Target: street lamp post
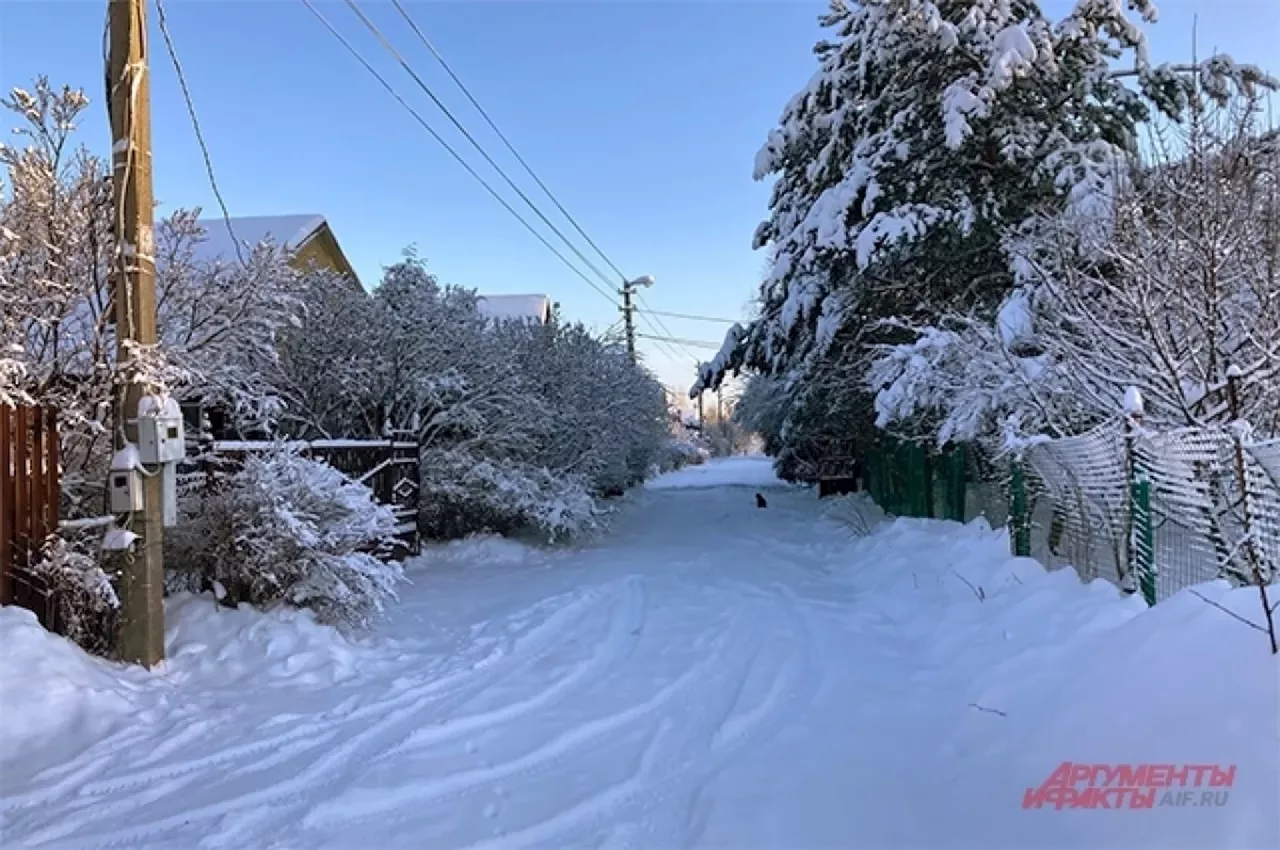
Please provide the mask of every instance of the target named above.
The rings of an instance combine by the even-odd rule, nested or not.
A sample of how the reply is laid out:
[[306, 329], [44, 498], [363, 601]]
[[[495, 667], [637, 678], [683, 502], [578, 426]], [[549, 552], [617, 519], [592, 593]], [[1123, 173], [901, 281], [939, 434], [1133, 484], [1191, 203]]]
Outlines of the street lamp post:
[[623, 297], [623, 305], [620, 309], [624, 316], [625, 329], [628, 353], [633, 364], [637, 362], [635, 344], [634, 305], [632, 300], [636, 287], [651, 287], [654, 283], [653, 277], [649, 275], [644, 275], [629, 281], [624, 281], [620, 293]]

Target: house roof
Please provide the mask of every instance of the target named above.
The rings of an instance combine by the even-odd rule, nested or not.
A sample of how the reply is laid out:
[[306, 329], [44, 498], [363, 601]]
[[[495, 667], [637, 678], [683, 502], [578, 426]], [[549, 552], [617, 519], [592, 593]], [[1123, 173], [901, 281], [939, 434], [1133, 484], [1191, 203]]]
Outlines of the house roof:
[[[315, 214], [244, 217], [229, 218], [231, 229], [246, 253], [268, 239], [288, 251], [298, 250], [318, 230], [327, 223], [323, 216]], [[238, 257], [235, 245], [228, 231], [227, 224], [222, 218], [199, 219], [199, 224], [205, 231], [205, 239], [195, 247], [195, 259], [203, 262], [230, 261]]]
[[550, 314], [552, 307], [551, 299], [547, 295], [531, 294], [503, 294], [499, 295], [478, 295], [477, 300], [477, 307], [482, 316], [495, 320], [532, 319], [540, 322], [546, 321]]

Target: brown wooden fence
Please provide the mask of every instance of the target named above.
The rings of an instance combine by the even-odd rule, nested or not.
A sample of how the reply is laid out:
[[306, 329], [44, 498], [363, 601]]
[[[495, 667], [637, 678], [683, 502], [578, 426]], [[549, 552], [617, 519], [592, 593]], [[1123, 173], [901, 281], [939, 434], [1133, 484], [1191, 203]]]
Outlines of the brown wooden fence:
[[23, 576], [38, 556], [46, 537], [57, 530], [59, 517], [60, 483], [56, 411], [48, 407], [9, 407], [0, 405], [0, 604], [26, 604]]

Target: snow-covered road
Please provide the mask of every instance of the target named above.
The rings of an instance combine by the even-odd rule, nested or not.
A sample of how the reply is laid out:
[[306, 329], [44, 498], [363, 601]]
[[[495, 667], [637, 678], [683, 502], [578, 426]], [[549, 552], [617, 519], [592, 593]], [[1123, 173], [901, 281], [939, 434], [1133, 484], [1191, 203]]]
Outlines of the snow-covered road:
[[[546, 552], [499, 540], [443, 547], [414, 564], [405, 597], [376, 636], [353, 643], [328, 639], [315, 626], [244, 612], [217, 613], [199, 598], [178, 603], [165, 674], [115, 673], [101, 682], [102, 704], [130, 712], [98, 726], [87, 716], [77, 730], [9, 762], [0, 777], [0, 841], [30, 847], [389, 848], [486, 847], [729, 848], [1150, 846], [1264, 846], [1273, 814], [1249, 801], [1275, 792], [1275, 779], [1255, 772], [1228, 808], [1164, 812], [1022, 811], [1023, 794], [1064, 761], [1236, 763], [1258, 758], [1251, 714], [1234, 730], [1171, 736], [1205, 726], [1205, 712], [1262, 711], [1274, 694], [1259, 669], [1263, 639], [1243, 628], [1253, 662], [1221, 657], [1203, 675], [1256, 675], [1256, 684], [1217, 698], [1192, 674], [1169, 685], [1171, 703], [1142, 718], [1127, 701], [1151, 683], [1126, 655], [1101, 651], [1151, 612], [1105, 585], [1081, 586], [1071, 573], [1044, 575], [1035, 564], [1000, 556], [1000, 536], [976, 526], [900, 522], [864, 540], [828, 515], [810, 492], [780, 487], [761, 460], [741, 459], [681, 472], [630, 498], [606, 539], [573, 551]], [[1205, 608], [1183, 612], [1175, 631], [1204, 635]], [[752, 493], [765, 486], [770, 507], [757, 511]], [[1134, 685], [1101, 693], [1098, 681]]]

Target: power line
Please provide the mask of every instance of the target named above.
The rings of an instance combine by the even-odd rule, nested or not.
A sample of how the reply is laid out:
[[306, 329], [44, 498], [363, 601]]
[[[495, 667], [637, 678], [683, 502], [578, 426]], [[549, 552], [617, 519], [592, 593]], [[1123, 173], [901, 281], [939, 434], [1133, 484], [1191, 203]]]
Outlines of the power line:
[[653, 310], [644, 310], [639, 312], [641, 312], [656, 316], [663, 316], [672, 318], [729, 324], [737, 324], [738, 320], [722, 318]]
[[[570, 249], [585, 265], [607, 284], [611, 284], [610, 278], [591, 262], [512, 180], [413, 69], [376, 25], [363, 12], [354, 0], [346, 0], [347, 4], [374, 36], [490, 165], [529, 207]], [[302, 1], [347, 48], [379, 81], [477, 180], [551, 250], [581, 278], [616, 305], [616, 301], [592, 282], [535, 230], [485, 181], [461, 157], [420, 115], [407, 104], [391, 86], [314, 7], [309, 0]], [[662, 337], [649, 316], [641, 315], [641, 319], [655, 332], [654, 341], [660, 341], [667, 354], [681, 360], [680, 354], [664, 340], [675, 336], [659, 321], [659, 325], [667, 338]], [[625, 282], [626, 278], [602, 251], [605, 260]], [[685, 352], [696, 363], [699, 359], [691, 352]], [[598, 247], [584, 233], [584, 237], [599, 252]], [[415, 31], [422, 37], [420, 29], [414, 26]], [[545, 185], [539, 182], [546, 192]]]
[[223, 221], [241, 264], [247, 265], [241, 246], [232, 226], [228, 209], [219, 188], [210, 153], [204, 138], [201, 127], [179, 58], [167, 24], [165, 9], [162, 0], [156, 0], [157, 20], [169, 56], [173, 65], [194, 131], [195, 138], [200, 149], [213, 194], [221, 210]]
[[626, 276], [601, 248], [596, 244], [546, 185], [503, 133], [444, 58], [422, 31], [398, 0], [392, 0], [393, 5], [426, 47], [483, 118], [509, 151], [558, 209], [586, 241], [604, 260], [607, 265], [622, 279], [627, 280]]
[[653, 340], [659, 340], [682, 345], [709, 348], [717, 350], [721, 349], [724, 344], [708, 341], [658, 336], [643, 334], [637, 334], [638, 337]]
[[[657, 334], [665, 334], [665, 337], [673, 341], [677, 340], [674, 334], [660, 318], [650, 320], [649, 316], [654, 313], [642, 296], [637, 292], [637, 299], [645, 311], [638, 311], [640, 318]], [[682, 346], [686, 355], [697, 364], [700, 359], [686, 347]], [[658, 326], [655, 327], [655, 320]]]
[[614, 298], [589, 278], [541, 234], [468, 163], [394, 88], [314, 6], [310, 0], [300, 0], [308, 9], [353, 56], [442, 147], [514, 217], [570, 270], [616, 307], [617, 303]]
[[609, 286], [614, 282], [584, 254], [565, 235], [518, 186], [422, 79], [371, 19], [366, 16], [355, 0], [345, 0], [346, 3], [383, 46], [402, 67], [456, 128], [535, 214], [553, 231], [586, 266]]
[[[626, 275], [585, 231], [518, 151], [398, 0], [392, 0], [393, 5], [412, 30], [518, 162], [576, 230], [625, 284], [628, 279]], [[519, 189], [425, 84], [355, 5], [354, 0], [346, 0], [359, 16], [453, 123], [525, 201], [601, 278], [607, 281], [606, 277], [586, 259]], [[646, 323], [657, 333], [662, 332], [672, 337], [672, 332], [659, 321], [660, 329], [646, 318]], [[679, 360], [681, 355], [667, 344], [666, 352]], [[696, 361], [691, 352], [685, 352]]]

